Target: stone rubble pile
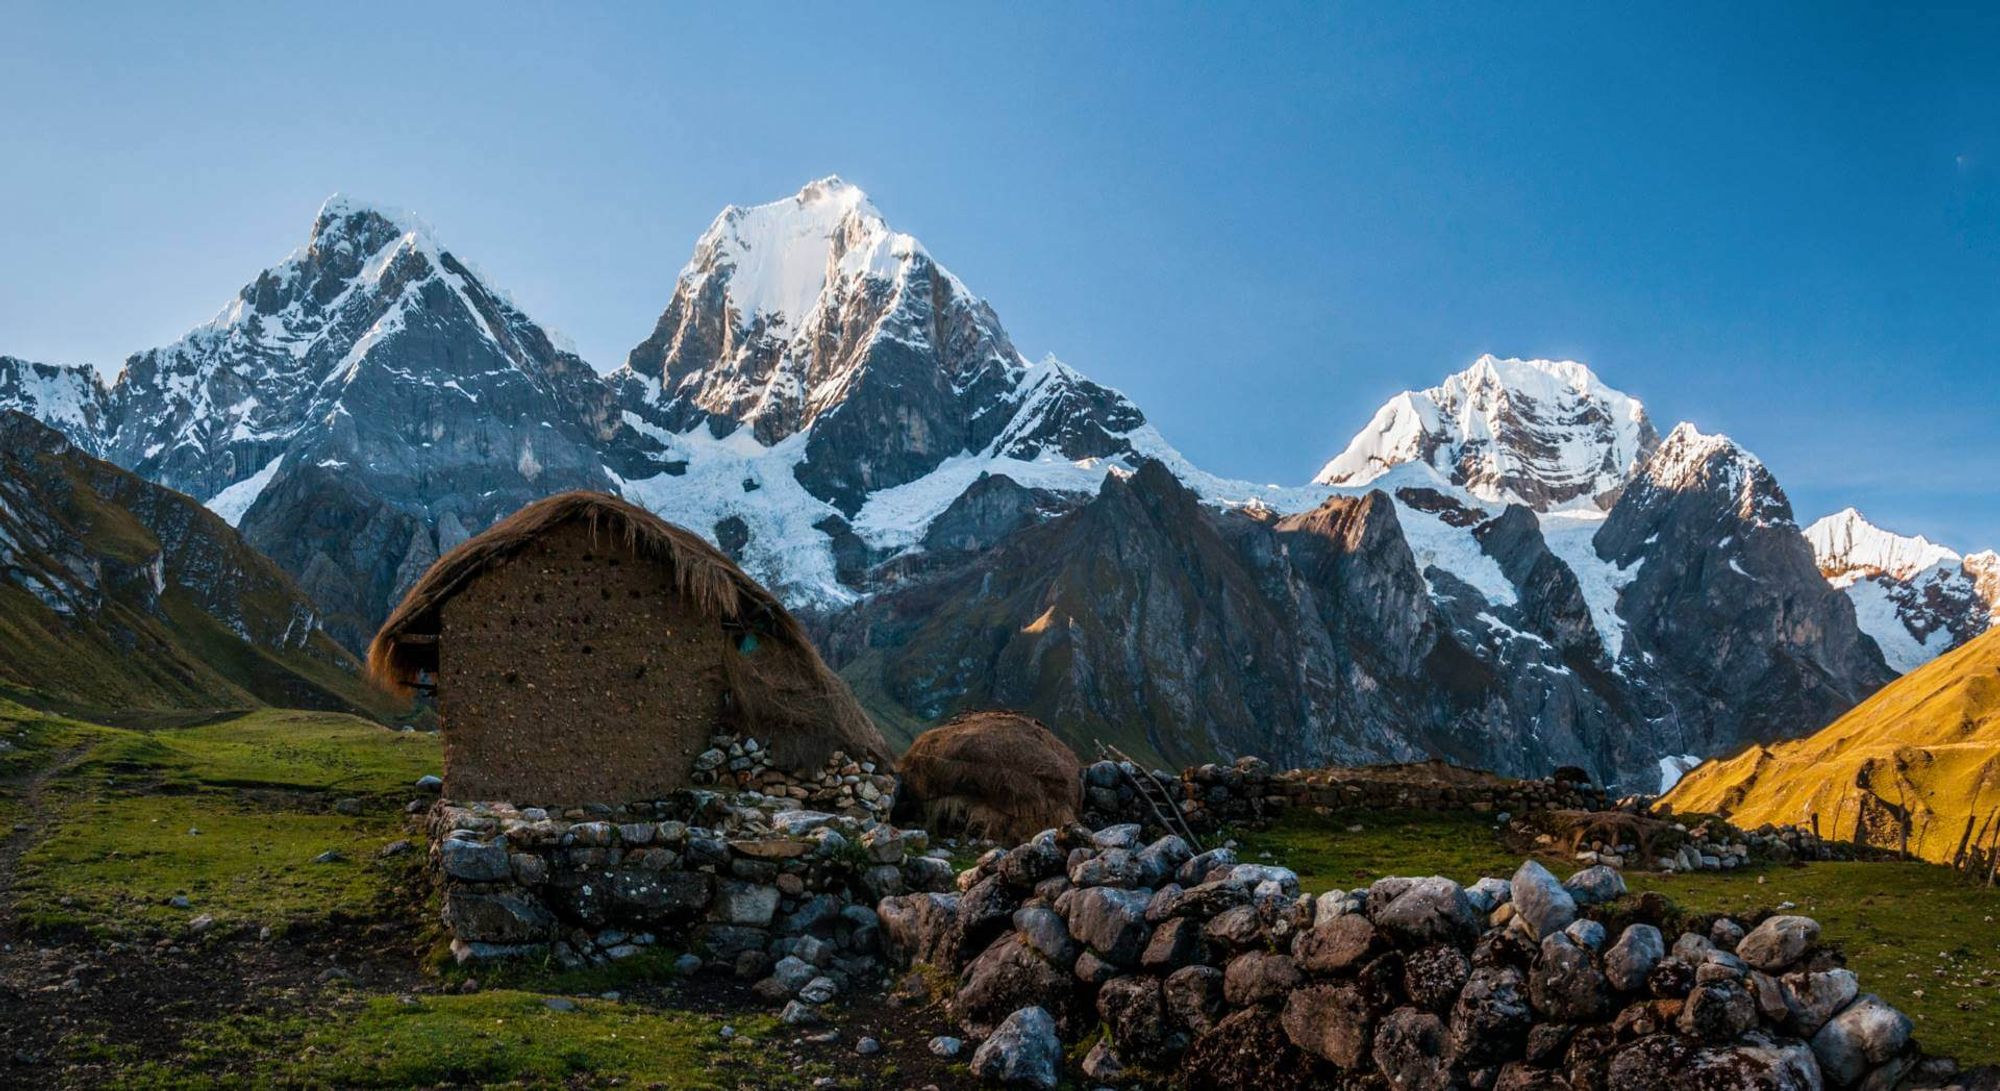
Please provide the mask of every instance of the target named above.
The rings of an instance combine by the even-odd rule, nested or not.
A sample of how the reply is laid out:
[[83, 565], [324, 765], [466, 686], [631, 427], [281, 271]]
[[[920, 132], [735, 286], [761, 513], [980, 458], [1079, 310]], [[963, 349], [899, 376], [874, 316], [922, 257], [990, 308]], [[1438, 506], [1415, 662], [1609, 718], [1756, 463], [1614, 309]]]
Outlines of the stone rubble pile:
[[902, 830], [878, 820], [803, 809], [797, 800], [747, 792], [729, 795], [695, 789], [654, 803], [571, 808], [559, 811], [501, 803], [435, 803], [428, 814], [431, 862], [442, 896], [442, 916], [458, 961], [545, 955], [569, 969], [633, 957], [660, 935], [672, 935], [676, 947], [700, 946], [719, 964], [749, 979], [774, 978], [769, 999], [822, 1003], [854, 980], [879, 972], [879, 923], [871, 906], [886, 897], [914, 891], [952, 889], [953, 867], [922, 831]]
[[711, 746], [694, 759], [692, 780], [697, 785], [759, 792], [769, 796], [792, 799], [805, 807], [853, 816], [886, 820], [890, 815], [897, 784], [894, 776], [871, 761], [857, 761], [836, 750], [817, 774], [797, 777], [777, 767], [767, 746], [754, 737], [720, 733], [711, 737]]
[[[1486, 878], [1466, 888], [1441, 877], [1382, 879], [1366, 888], [1307, 897], [1289, 869], [1239, 861], [1228, 847], [1198, 854], [1174, 835], [1143, 842], [1140, 825], [1090, 831], [1080, 826], [1046, 832], [1012, 850], [992, 850], [956, 879], [957, 890], [894, 894], [876, 905], [886, 951], [894, 963], [949, 976], [949, 1015], [977, 1046], [972, 1071], [993, 1084], [1051, 1089], [1062, 1079], [1065, 1046], [1093, 1041], [1078, 1066], [1088, 1085], [1255, 1089], [1362, 1088], [1401, 1091], [1697, 1091], [1946, 1086], [1955, 1066], [1918, 1051], [1909, 1018], [1867, 993], [1807, 917], [1720, 920], [1676, 934], [1661, 931], [1663, 901], [1628, 897], [1618, 870], [1595, 864], [1562, 881], [1532, 860], [1508, 879]], [[1996, 1074], [1984, 1071], [1959, 1086], [1993, 1088]]]

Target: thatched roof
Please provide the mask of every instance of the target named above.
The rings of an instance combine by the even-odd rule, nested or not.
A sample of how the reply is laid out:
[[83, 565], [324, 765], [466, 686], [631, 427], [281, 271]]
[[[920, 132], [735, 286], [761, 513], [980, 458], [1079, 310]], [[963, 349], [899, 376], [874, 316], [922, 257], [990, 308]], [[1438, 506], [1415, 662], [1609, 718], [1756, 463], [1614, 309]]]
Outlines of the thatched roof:
[[903, 798], [928, 829], [939, 835], [960, 832], [1018, 843], [1045, 829], [1061, 827], [1077, 819], [1082, 805], [1081, 764], [1075, 753], [1040, 721], [1024, 714], [1006, 711], [966, 712], [918, 736], [897, 766], [903, 778]]
[[371, 642], [367, 658], [370, 677], [389, 687], [407, 691], [422, 674], [437, 671], [442, 608], [453, 596], [551, 530], [574, 523], [586, 524], [593, 539], [658, 565], [672, 574], [675, 587], [694, 607], [730, 632], [755, 632], [759, 642], [754, 656], [730, 657], [723, 667], [738, 728], [771, 745], [780, 763], [797, 770], [807, 770], [838, 748], [852, 757], [887, 760], [890, 748], [843, 681], [826, 666], [799, 624], [778, 599], [698, 535], [610, 494], [577, 490], [533, 502], [441, 557], [411, 588]]

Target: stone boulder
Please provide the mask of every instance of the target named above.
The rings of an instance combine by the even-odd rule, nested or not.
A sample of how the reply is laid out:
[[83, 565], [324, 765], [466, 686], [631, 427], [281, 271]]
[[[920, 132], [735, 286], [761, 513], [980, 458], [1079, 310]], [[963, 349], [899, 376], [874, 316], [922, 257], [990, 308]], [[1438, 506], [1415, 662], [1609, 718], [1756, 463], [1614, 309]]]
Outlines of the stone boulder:
[[986, 1036], [1000, 1022], [1023, 1007], [1034, 1007], [1059, 1014], [1067, 1013], [1073, 1001], [1074, 986], [1069, 971], [1044, 959], [1017, 933], [1007, 933], [965, 967], [951, 1008], [961, 1027], [972, 1037]]
[[1818, 939], [1820, 928], [1817, 922], [1808, 917], [1785, 915], [1768, 918], [1745, 936], [1736, 949], [1736, 954], [1753, 968], [1771, 973], [1782, 972], [1798, 961]]
[[1829, 1082], [1838, 1087], [1853, 1086], [1872, 1070], [1902, 1053], [1909, 1042], [1914, 1027], [1910, 1018], [1872, 994], [1862, 996], [1828, 1021], [1810, 1040], [1811, 1049]]
[[1561, 931], [1577, 918], [1577, 905], [1571, 892], [1544, 867], [1534, 860], [1528, 860], [1515, 872], [1510, 885], [1510, 902], [1516, 916], [1529, 931], [1533, 938], [1540, 939]]
[[1136, 964], [1150, 937], [1150, 928], [1144, 916], [1152, 894], [1148, 891], [1103, 887], [1096, 887], [1079, 892], [1070, 906], [1068, 923], [1071, 936], [1114, 965], [1127, 966]]
[[1028, 1007], [1010, 1013], [975, 1051], [970, 1067], [972, 1074], [983, 1080], [1008, 1087], [1033, 1088], [1039, 1091], [1054, 1091], [1060, 1084], [1062, 1049], [1055, 1020], [1044, 1008]]

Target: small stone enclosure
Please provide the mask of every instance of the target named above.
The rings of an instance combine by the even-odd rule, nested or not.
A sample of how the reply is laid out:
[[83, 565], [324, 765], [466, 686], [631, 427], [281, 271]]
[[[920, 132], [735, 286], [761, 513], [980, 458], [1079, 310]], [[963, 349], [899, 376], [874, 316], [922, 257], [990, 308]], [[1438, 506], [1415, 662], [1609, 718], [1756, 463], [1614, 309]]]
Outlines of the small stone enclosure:
[[452, 799], [544, 804], [617, 803], [657, 799], [693, 783], [695, 760], [718, 730], [753, 732], [771, 743], [779, 766], [815, 770], [833, 751], [886, 761], [886, 745], [844, 685], [826, 667], [780, 603], [704, 540], [611, 496], [576, 491], [533, 503], [440, 560], [411, 590], [370, 647], [370, 671], [393, 686], [435, 689], [443, 735], [445, 794]]

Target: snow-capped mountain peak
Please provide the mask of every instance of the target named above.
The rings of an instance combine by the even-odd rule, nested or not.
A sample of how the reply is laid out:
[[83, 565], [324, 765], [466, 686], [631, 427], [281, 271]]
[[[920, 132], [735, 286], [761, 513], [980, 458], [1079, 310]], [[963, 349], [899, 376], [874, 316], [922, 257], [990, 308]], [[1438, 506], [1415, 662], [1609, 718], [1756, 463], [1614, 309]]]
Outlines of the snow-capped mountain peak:
[[1789, 502], [1775, 478], [1759, 459], [1724, 433], [1704, 433], [1691, 423], [1682, 422], [1664, 439], [1643, 466], [1638, 479], [1651, 488], [1676, 492], [1709, 491], [1725, 498], [1738, 518], [1756, 525], [1792, 525], [1793, 518]]
[[1852, 506], [1814, 522], [1805, 532], [1823, 572], [1836, 587], [1844, 587], [1865, 576], [1886, 575], [1898, 580], [1907, 580], [1923, 570], [1942, 564], [1956, 566], [1964, 560], [1957, 552], [1920, 536], [1902, 536], [1874, 525]]
[[0, 354], [0, 410], [15, 409], [57, 428], [92, 455], [101, 452], [108, 431], [114, 425], [110, 394], [96, 370], [86, 365], [62, 365], [34, 362]]
[[1340, 486], [1363, 485], [1404, 462], [1425, 462], [1482, 499], [1522, 503], [1541, 511], [1575, 508], [1608, 509], [1628, 477], [1659, 441], [1640, 401], [1603, 383], [1586, 365], [1572, 361], [1505, 359], [1486, 354], [1436, 387], [1396, 395], [1315, 478], [1316, 483]]
[[1892, 668], [1909, 671], [2000, 621], [2000, 558], [1989, 551], [1966, 556], [1923, 537], [1900, 535], [1869, 522], [1859, 511], [1850, 507], [1814, 522], [1805, 532], [1822, 576], [1852, 599], [1861, 628], [1875, 639]]
[[761, 319], [796, 333], [802, 330], [828, 286], [862, 275], [893, 281], [903, 262], [926, 252], [914, 237], [893, 231], [863, 191], [834, 175], [808, 184], [792, 197], [760, 205], [727, 207], [698, 241], [693, 257], [680, 276], [698, 282], [713, 277], [720, 280], [738, 325], [748, 327]]

